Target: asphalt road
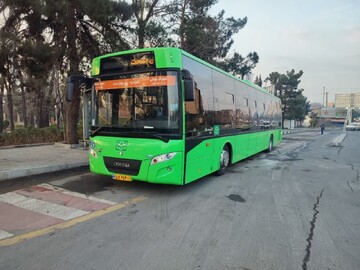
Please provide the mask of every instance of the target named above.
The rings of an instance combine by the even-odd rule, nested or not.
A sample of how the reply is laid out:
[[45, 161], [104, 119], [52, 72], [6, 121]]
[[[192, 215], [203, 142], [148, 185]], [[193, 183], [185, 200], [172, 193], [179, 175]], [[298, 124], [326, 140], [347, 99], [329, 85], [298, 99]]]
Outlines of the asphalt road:
[[[212, 175], [183, 187], [151, 185], [138, 182], [126, 183], [114, 182], [107, 177], [82, 172], [39, 179], [36, 184], [43, 183], [114, 203], [116, 209], [79, 223], [61, 227], [38, 236], [27, 231], [29, 238], [0, 248], [0, 269], [24, 269], [28, 270], [55, 269], [130, 269], [163, 270], [180, 269], [238, 269], [242, 270], [269, 269], [336, 269], [347, 270], [360, 268], [360, 183], [359, 179], [360, 163], [360, 132], [349, 132], [341, 147], [328, 147], [329, 142], [341, 131], [326, 131], [324, 135], [314, 132], [305, 132], [286, 135], [282, 144], [269, 153], [262, 153], [231, 166], [226, 175], [219, 177]], [[5, 187], [10, 191], [21, 187]]]

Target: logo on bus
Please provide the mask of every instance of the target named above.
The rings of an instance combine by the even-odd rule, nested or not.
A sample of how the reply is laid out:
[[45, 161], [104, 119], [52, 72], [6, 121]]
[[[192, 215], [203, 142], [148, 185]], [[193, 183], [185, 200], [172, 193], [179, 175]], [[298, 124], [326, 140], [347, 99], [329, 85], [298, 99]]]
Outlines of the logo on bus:
[[115, 149], [119, 151], [120, 156], [124, 154], [122, 153], [127, 150], [128, 143], [129, 142], [120, 140], [116, 142]]
[[214, 125], [214, 135], [216, 136], [220, 135], [220, 126], [218, 125]]
[[130, 168], [130, 164], [125, 162], [115, 161], [113, 164], [114, 166], [122, 168]]

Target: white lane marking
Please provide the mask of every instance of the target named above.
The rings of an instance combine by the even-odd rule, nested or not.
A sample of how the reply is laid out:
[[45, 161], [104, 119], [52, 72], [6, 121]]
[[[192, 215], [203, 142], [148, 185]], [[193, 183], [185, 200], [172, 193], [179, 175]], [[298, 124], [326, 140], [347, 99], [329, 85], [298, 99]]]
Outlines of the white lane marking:
[[19, 207], [39, 213], [51, 216], [60, 219], [65, 220], [69, 220], [81, 216], [88, 214], [89, 212], [73, 208], [55, 204], [21, 195], [14, 192], [4, 194], [0, 195], [0, 201]]
[[115, 205], [119, 203], [111, 201], [105, 199], [101, 199], [96, 197], [90, 196], [86, 196], [85, 194], [74, 192], [64, 189], [60, 187], [53, 186], [49, 184], [44, 183], [44, 184], [37, 185], [39, 186], [50, 189], [54, 191], [58, 191], [64, 194], [69, 195], [80, 198], [87, 199], [98, 202], [105, 203], [111, 205]]
[[5, 231], [0, 229], [0, 240], [3, 239], [8, 238], [14, 236], [14, 235]]

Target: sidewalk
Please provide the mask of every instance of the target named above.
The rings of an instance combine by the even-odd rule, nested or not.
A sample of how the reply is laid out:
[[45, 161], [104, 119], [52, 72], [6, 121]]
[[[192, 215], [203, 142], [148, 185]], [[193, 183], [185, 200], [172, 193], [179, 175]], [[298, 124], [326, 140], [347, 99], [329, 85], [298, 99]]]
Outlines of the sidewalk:
[[80, 146], [76, 148], [71, 149], [69, 145], [58, 143], [45, 145], [34, 145], [23, 147], [6, 147], [0, 148], [0, 181], [22, 177], [46, 173], [75, 168], [89, 165], [88, 158], [88, 149]]

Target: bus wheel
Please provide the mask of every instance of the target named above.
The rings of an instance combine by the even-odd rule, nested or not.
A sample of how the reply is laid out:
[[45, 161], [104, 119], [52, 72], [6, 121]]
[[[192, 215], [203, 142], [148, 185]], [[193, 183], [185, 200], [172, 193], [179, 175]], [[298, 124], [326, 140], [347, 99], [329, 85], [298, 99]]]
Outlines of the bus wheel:
[[271, 152], [273, 149], [273, 137], [271, 136], [270, 138], [268, 147], [267, 152]]
[[220, 156], [220, 169], [215, 173], [220, 176], [224, 174], [227, 167], [228, 167], [230, 160], [230, 155], [229, 150], [227, 145], [226, 144], [223, 148], [223, 149]]

